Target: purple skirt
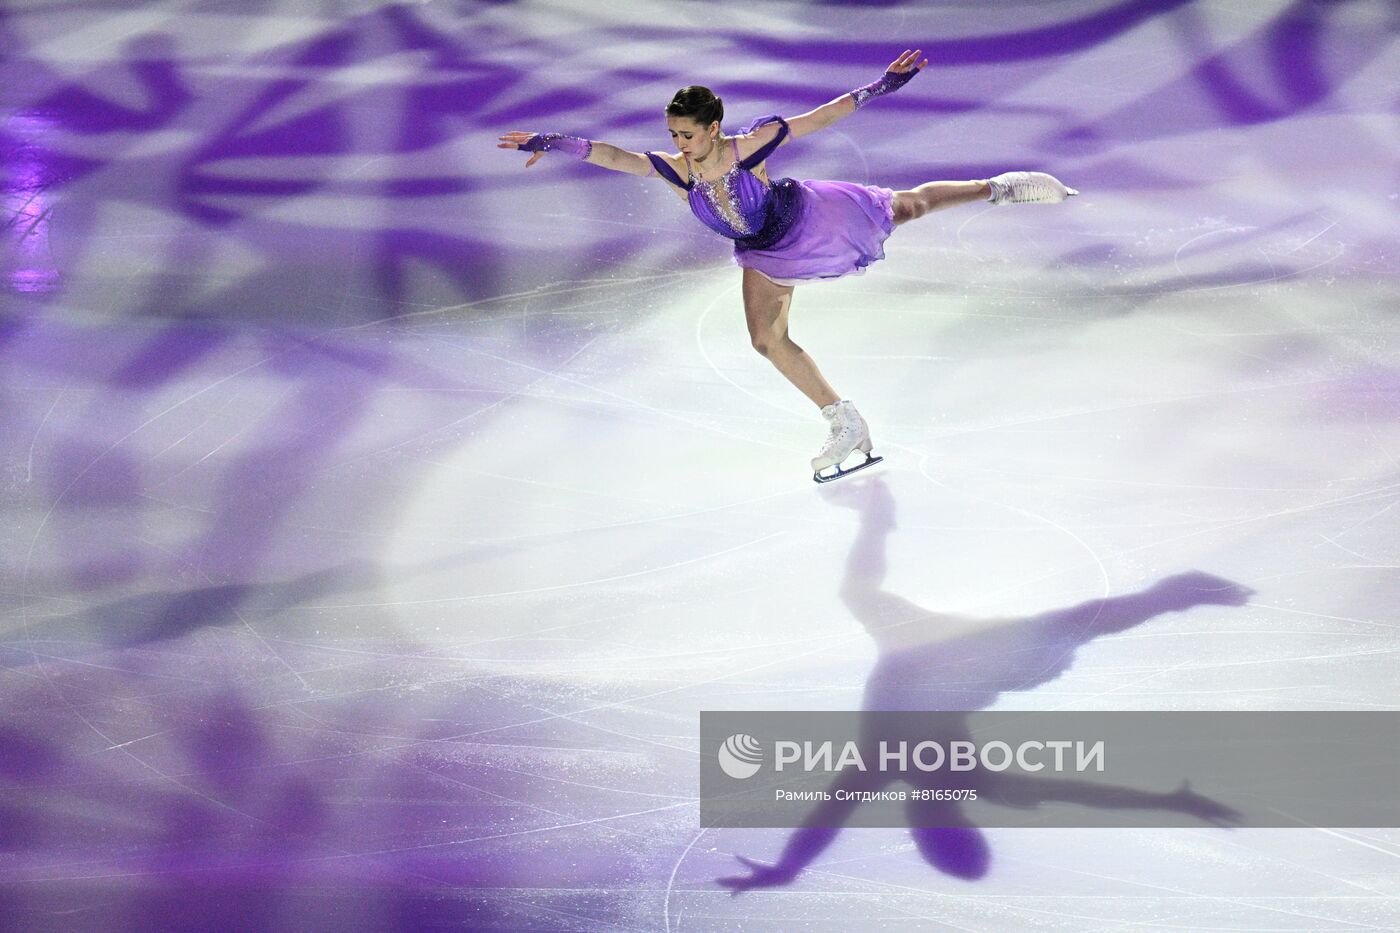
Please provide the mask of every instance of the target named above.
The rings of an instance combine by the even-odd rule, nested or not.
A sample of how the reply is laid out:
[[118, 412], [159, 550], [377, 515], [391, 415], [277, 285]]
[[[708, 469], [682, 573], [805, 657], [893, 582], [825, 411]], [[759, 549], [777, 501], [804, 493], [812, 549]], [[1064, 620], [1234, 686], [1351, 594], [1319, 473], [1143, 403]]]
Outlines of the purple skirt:
[[802, 211], [792, 228], [773, 248], [766, 250], [744, 250], [736, 247], [734, 259], [739, 266], [754, 269], [781, 286], [863, 273], [869, 264], [884, 257], [883, 243], [894, 230], [892, 189], [840, 181], [798, 180], [802, 190]]

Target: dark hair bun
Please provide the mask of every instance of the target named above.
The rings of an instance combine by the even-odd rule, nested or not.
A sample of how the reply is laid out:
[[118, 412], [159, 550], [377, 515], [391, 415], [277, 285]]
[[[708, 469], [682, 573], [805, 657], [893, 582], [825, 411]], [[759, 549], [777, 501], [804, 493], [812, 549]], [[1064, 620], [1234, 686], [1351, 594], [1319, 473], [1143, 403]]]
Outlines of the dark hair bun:
[[722, 99], [714, 94], [710, 89], [702, 86], [687, 86], [677, 92], [666, 109], [666, 115], [689, 118], [703, 127], [717, 121], [722, 123], [724, 111]]

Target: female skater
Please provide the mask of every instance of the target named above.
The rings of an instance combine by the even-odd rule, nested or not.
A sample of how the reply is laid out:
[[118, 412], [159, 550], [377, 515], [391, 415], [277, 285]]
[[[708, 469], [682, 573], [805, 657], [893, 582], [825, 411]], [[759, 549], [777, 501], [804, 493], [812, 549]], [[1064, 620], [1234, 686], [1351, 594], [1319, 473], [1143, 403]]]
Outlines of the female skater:
[[[777, 114], [758, 118], [736, 136], [722, 134], [723, 104], [709, 89], [697, 86], [682, 88], [666, 108], [667, 124], [679, 154], [629, 152], [605, 143], [555, 133], [535, 134], [515, 131], [499, 137], [498, 147], [532, 152], [527, 168], [548, 152], [559, 152], [613, 170], [641, 176], [660, 175], [705, 225], [735, 242], [735, 261], [743, 270], [742, 292], [751, 344], [820, 409], [830, 427], [828, 439], [811, 463], [816, 482], [827, 482], [876, 463], [867, 425], [852, 403], [836, 394], [810, 357], [788, 335], [788, 316], [794, 285], [862, 273], [869, 264], [884, 257], [883, 244], [895, 227], [935, 210], [980, 200], [996, 203], [1057, 203], [1076, 193], [1048, 174], [1015, 171], [984, 180], [929, 182], [904, 192], [840, 181], [767, 179], [764, 161], [780, 146], [833, 124], [875, 98], [898, 89], [928, 64], [919, 50], [903, 52], [878, 80], [787, 121]], [[857, 449], [866, 460], [845, 470], [841, 464]]]

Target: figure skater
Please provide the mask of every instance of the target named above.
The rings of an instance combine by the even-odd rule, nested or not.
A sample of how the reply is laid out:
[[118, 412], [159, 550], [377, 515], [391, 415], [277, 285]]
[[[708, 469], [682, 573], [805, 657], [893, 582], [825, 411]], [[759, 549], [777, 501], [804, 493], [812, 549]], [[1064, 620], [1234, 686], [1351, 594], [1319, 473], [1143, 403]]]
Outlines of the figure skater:
[[[764, 161], [780, 146], [829, 126], [878, 97], [900, 88], [928, 64], [919, 50], [903, 52], [876, 81], [789, 120], [777, 115], [760, 116], [736, 136], [722, 133], [723, 102], [706, 87], [691, 86], [680, 89], [665, 110], [670, 135], [680, 151], [674, 154], [630, 152], [605, 143], [554, 133], [511, 132], [499, 137], [498, 147], [532, 152], [527, 168], [548, 152], [558, 152], [613, 170], [641, 176], [660, 175], [706, 226], [734, 241], [734, 260], [743, 270], [742, 292], [751, 345], [818, 407], [829, 424], [829, 437], [811, 463], [816, 482], [827, 482], [877, 463], [867, 425], [852, 402], [838, 396], [811, 358], [789, 337], [788, 322], [792, 293], [797, 284], [863, 273], [868, 264], [884, 257], [883, 244], [896, 227], [933, 211], [985, 199], [995, 204], [1057, 203], [1077, 193], [1046, 173], [1017, 171], [982, 180], [930, 182], [902, 191], [841, 181], [768, 179]], [[842, 463], [857, 449], [866, 455], [864, 462], [843, 470]]]

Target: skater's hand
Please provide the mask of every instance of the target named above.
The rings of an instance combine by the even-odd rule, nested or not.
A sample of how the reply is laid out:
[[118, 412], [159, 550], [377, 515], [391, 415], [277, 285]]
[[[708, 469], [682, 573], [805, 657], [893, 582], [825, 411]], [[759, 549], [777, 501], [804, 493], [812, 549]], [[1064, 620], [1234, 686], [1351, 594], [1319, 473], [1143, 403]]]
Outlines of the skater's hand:
[[717, 883], [731, 889], [731, 893], [736, 895], [742, 891], [763, 887], [774, 887], [790, 883], [797, 874], [776, 866], [770, 866], [742, 856], [736, 855], [738, 861], [750, 870], [751, 874], [724, 877], [717, 879]]
[[[498, 148], [511, 149], [520, 149], [524, 143], [537, 134], [517, 131], [513, 131], [499, 137]], [[534, 152], [525, 165], [526, 169], [545, 155], [544, 151]]]
[[873, 99], [898, 89], [919, 73], [927, 63], [927, 59], [920, 60], [921, 50], [905, 50], [887, 69], [881, 77], [870, 84], [855, 89], [850, 92], [855, 102], [856, 109], [860, 109]]
[[915, 64], [921, 54], [921, 50], [907, 50], [887, 68], [887, 72], [892, 72], [896, 74], [902, 74], [911, 70], [920, 71], [928, 62], [927, 58]]

